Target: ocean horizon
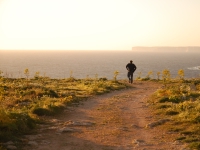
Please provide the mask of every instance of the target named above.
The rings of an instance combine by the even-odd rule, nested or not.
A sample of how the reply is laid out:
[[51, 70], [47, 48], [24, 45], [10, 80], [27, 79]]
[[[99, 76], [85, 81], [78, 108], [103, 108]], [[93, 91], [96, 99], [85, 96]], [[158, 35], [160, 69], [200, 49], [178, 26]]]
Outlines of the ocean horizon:
[[25, 77], [24, 72], [25, 69], [28, 68], [30, 73], [30, 78], [34, 77], [36, 72], [40, 72], [40, 75], [43, 76], [60, 79], [64, 78], [68, 78], [71, 76], [78, 79], [87, 78], [94, 78], [98, 76], [100, 78], [105, 77], [109, 79], [113, 79], [115, 70], [119, 72], [118, 79], [127, 79], [127, 71], [125, 67], [128, 62], [133, 59], [133, 63], [137, 66], [137, 70], [134, 74], [134, 78], [138, 77], [141, 72], [141, 77], [146, 77], [149, 71], [155, 72], [152, 78], [157, 78], [156, 73], [161, 72], [165, 69], [168, 69], [170, 72], [172, 77], [175, 78], [178, 76], [177, 72], [182, 68], [185, 72], [185, 78], [193, 78], [200, 77], [200, 66], [199, 51], [193, 52], [169, 52], [160, 50], [156, 52], [137, 52], [130, 50], [126, 50], [122, 51], [118, 50], [104, 50], [102, 51], [98, 50], [94, 51], [90, 50], [65, 50], [52, 50], [46, 51], [30, 50], [0, 50], [0, 69], [3, 73], [4, 77], [13, 78], [21, 78]]

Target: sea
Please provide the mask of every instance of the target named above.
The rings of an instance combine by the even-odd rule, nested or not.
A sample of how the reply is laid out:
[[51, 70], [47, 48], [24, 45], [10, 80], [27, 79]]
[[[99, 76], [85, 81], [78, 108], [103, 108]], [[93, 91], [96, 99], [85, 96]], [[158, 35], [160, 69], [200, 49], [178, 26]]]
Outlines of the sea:
[[12, 78], [25, 78], [24, 70], [28, 69], [30, 74], [29, 78], [33, 78], [36, 72], [40, 72], [40, 76], [48, 77], [58, 79], [62, 79], [71, 77], [71, 76], [77, 79], [92, 78], [101, 78], [114, 79], [114, 72], [118, 71], [117, 79], [127, 79], [127, 74], [126, 65], [132, 60], [137, 67], [137, 69], [134, 74], [134, 78], [141, 77], [146, 77], [150, 71], [154, 72], [151, 78], [157, 78], [156, 72], [161, 72], [165, 69], [169, 70], [172, 78], [178, 78], [178, 70], [183, 69], [185, 73], [185, 78], [200, 78], [200, 51], [194, 52], [169, 52], [165, 51], [149, 52], [137, 52], [130, 50], [116, 50], [112, 50], [108, 51], [104, 50], [93, 50], [88, 51], [84, 50], [53, 50], [40, 50], [0, 50], [0, 69], [3, 73], [1, 74], [5, 77]]

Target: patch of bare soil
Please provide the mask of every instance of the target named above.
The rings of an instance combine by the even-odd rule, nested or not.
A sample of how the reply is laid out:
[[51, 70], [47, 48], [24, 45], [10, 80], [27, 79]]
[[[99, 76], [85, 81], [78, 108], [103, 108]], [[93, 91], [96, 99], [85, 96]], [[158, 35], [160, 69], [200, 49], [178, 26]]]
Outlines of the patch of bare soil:
[[133, 88], [117, 91], [106, 94], [93, 97], [85, 101], [78, 105], [74, 104], [73, 106], [66, 108], [65, 112], [58, 116], [51, 117], [47, 118], [51, 124], [41, 126], [40, 129], [36, 135], [26, 135], [26, 145], [23, 150], [33, 149], [31, 150], [133, 150], [182, 150], [186, 149], [184, 145], [174, 140], [176, 135], [173, 133], [169, 133], [158, 126], [152, 127], [148, 125], [156, 121], [146, 102], [148, 97], [163, 85], [152, 82], [143, 82], [135, 81], [132, 85]]

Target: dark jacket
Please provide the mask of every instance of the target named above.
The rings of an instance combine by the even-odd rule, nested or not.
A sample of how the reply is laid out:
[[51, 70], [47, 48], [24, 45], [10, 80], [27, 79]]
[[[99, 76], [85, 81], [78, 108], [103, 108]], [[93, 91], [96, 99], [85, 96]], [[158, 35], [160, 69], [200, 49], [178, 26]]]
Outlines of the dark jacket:
[[129, 72], [136, 72], [134, 71], [138, 68], [134, 65], [136, 64], [130, 63], [129, 62], [126, 66], [126, 67]]

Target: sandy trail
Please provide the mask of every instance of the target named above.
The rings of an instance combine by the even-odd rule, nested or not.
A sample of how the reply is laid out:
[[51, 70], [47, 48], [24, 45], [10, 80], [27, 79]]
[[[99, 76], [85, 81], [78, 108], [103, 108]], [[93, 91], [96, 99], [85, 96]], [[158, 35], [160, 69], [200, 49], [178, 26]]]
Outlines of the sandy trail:
[[146, 128], [146, 124], [153, 122], [155, 118], [152, 114], [146, 103], [147, 98], [162, 85], [154, 82], [143, 82], [135, 81], [132, 88], [113, 92], [106, 94], [90, 98], [86, 101], [81, 102], [78, 106], [75, 105], [67, 108], [64, 113], [57, 116], [46, 118], [52, 123], [48, 125], [43, 125], [36, 135], [27, 136], [27, 146], [24, 147], [24, 150], [28, 149], [37, 150], [133, 150], [184, 150], [185, 146], [179, 143], [174, 142], [173, 135], [157, 127], [153, 128]]

